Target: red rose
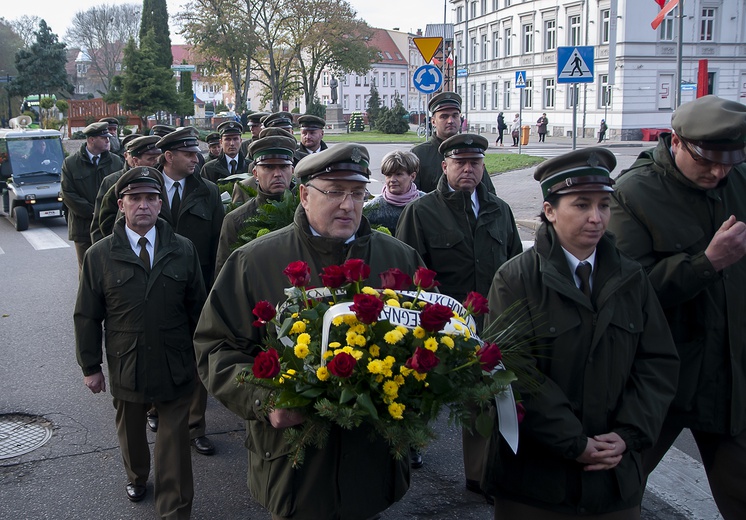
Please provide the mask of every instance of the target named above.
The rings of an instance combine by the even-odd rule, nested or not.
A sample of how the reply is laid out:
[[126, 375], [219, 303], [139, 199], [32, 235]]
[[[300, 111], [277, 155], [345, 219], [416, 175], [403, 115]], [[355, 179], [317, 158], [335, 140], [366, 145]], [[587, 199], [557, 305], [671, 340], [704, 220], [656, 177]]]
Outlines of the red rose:
[[453, 312], [449, 307], [439, 304], [428, 304], [420, 313], [420, 325], [427, 331], [433, 333], [440, 331], [450, 320], [453, 316]]
[[412, 283], [412, 278], [407, 274], [396, 268], [392, 268], [380, 274], [381, 282], [381, 286], [383, 289], [402, 290], [407, 289]]
[[521, 402], [516, 403], [517, 420], [519, 424], [522, 423], [523, 420], [526, 414], [526, 412], [525, 408], [522, 404]]
[[406, 367], [414, 370], [420, 373], [424, 373], [428, 372], [434, 368], [441, 362], [434, 352], [418, 346], [413, 356], [406, 361]]
[[337, 265], [332, 265], [322, 269], [320, 276], [323, 286], [331, 289], [335, 289], [341, 287], [345, 283], [346, 279], [345, 273], [342, 267]]
[[266, 351], [259, 353], [255, 358], [252, 370], [255, 377], [262, 379], [270, 379], [275, 377], [280, 371], [279, 355], [275, 349], [271, 348]]
[[355, 314], [358, 320], [365, 324], [371, 324], [378, 321], [380, 313], [384, 306], [384, 304], [382, 300], [375, 296], [366, 294], [355, 294], [353, 297], [353, 305], [349, 307]]
[[502, 359], [502, 354], [500, 349], [497, 344], [485, 342], [483, 346], [477, 351], [476, 355], [484, 371], [490, 372], [499, 364]]
[[488, 305], [488, 300], [478, 292], [469, 292], [463, 304], [474, 316], [477, 316], [488, 313], [489, 310]]
[[435, 280], [437, 273], [424, 267], [419, 267], [415, 273], [413, 279], [414, 284], [420, 289], [425, 290], [429, 290], [441, 284]]
[[310, 281], [310, 269], [307, 263], [302, 261], [296, 261], [290, 263], [284, 270], [283, 272], [288, 278], [291, 284], [296, 287], [305, 287]]
[[360, 282], [366, 280], [370, 274], [370, 267], [361, 259], [352, 258], [346, 261], [342, 266], [342, 268], [345, 274], [347, 281], [351, 283]]
[[256, 327], [260, 327], [271, 321], [276, 315], [276, 311], [274, 307], [267, 301], [259, 301], [256, 305], [252, 312], [258, 319], [252, 324]]
[[338, 377], [347, 378], [351, 376], [356, 363], [355, 358], [346, 352], [341, 352], [333, 357], [327, 366], [329, 372]]

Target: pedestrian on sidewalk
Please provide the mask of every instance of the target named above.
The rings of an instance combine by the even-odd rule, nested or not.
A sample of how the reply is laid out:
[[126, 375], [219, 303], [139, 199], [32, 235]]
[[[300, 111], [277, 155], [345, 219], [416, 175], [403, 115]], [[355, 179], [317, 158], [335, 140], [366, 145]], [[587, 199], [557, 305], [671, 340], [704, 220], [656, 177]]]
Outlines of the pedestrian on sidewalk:
[[511, 135], [513, 139], [513, 147], [517, 147], [519, 142], [520, 132], [520, 118], [519, 114], [515, 114], [514, 120], [512, 121], [510, 129], [511, 129]]
[[603, 120], [602, 118], [600, 125], [599, 132], [599, 137], [597, 142], [600, 143], [604, 140], [606, 132], [608, 128], [604, 118]]
[[498, 136], [496, 140], [496, 146], [500, 145], [500, 147], [504, 146], [503, 141], [503, 134], [507, 127], [504, 117], [503, 112], [499, 112], [497, 119], [497, 126]]
[[545, 138], [547, 131], [548, 122], [549, 122], [545, 112], [537, 119], [537, 132], [539, 137], [538, 142], [545, 142]]

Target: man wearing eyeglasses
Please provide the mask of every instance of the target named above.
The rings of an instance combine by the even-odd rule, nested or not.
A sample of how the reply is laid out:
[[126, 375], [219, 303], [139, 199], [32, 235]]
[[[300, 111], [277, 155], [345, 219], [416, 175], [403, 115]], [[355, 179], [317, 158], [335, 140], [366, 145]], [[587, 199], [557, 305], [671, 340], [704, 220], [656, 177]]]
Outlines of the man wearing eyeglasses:
[[268, 389], [254, 385], [236, 386], [236, 377], [246, 366], [251, 366], [263, 340], [263, 329], [252, 326], [252, 309], [262, 299], [276, 304], [285, 300], [284, 289], [289, 285], [283, 270], [291, 262], [302, 260], [309, 264], [311, 277], [309, 286], [323, 287], [319, 274], [324, 267], [341, 264], [352, 257], [362, 259], [371, 267], [370, 276], [363, 284], [380, 286], [379, 273], [393, 267], [412, 274], [423, 262], [412, 248], [388, 235], [372, 230], [362, 211], [370, 176], [368, 152], [363, 146], [349, 143], [339, 145], [301, 159], [295, 169], [301, 201], [293, 224], [258, 238], [240, 247], [228, 258], [216, 280], [200, 319], [195, 336], [199, 372], [209, 391], [228, 408], [247, 421], [251, 495], [272, 513], [272, 519], [314, 520], [322, 518], [371, 518], [403, 497], [409, 486], [409, 459], [393, 459], [385, 440], [371, 438], [368, 428], [343, 429], [333, 426], [324, 448], [307, 450], [302, 467], [294, 469], [284, 433], [287, 428], [300, 424], [303, 419], [298, 412], [286, 409], [267, 410]]
[[746, 410], [743, 401], [746, 390], [746, 337], [743, 314], [746, 306], [746, 190], [746, 105], [709, 95], [680, 106], [672, 116], [673, 132], [661, 134], [657, 147], [642, 153], [631, 167], [619, 176], [613, 196], [611, 221], [608, 229], [617, 235], [619, 249], [640, 262], [647, 272], [663, 308], [681, 359], [678, 393], [670, 408], [657, 444], [643, 456], [643, 470], [649, 475], [683, 429], [690, 428], [701, 454], [714, 499], [724, 519], [746, 518], [746, 499], [741, 491], [746, 481]]

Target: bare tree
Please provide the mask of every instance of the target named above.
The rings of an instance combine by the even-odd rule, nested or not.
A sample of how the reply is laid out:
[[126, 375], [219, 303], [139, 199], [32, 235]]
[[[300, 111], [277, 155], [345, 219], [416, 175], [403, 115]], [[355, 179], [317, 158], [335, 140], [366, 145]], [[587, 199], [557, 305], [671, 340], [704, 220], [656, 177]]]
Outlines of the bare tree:
[[29, 48], [36, 40], [35, 32], [38, 31], [41, 18], [37, 16], [32, 16], [24, 15], [15, 20], [11, 20], [10, 24], [16, 34], [22, 39], [24, 48]]
[[141, 17], [141, 6], [136, 4], [125, 4], [121, 5], [101, 5], [76, 13], [64, 39], [70, 45], [82, 48], [87, 54], [91, 61], [91, 66], [100, 79], [103, 94], [109, 91], [113, 78], [120, 72], [123, 55], [123, 49], [130, 38], [137, 40]]

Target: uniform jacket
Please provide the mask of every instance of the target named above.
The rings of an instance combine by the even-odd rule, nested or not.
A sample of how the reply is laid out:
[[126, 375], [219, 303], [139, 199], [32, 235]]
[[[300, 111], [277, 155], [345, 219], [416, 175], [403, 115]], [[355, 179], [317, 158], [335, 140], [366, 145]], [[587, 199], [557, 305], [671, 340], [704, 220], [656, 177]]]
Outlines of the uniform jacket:
[[[498, 434], [491, 436], [484, 488], [509, 499], [567, 514], [601, 514], [633, 507], [640, 504], [645, 485], [640, 459], [640, 451], [651, 446], [657, 437], [665, 414], [676, 388], [678, 365], [677, 355], [660, 306], [643, 269], [616, 249], [610, 234], [606, 233], [597, 246], [593, 293], [594, 304], [576, 286], [566, 259], [553, 228], [544, 224], [537, 231], [535, 247], [503, 265], [497, 273], [489, 295], [489, 323], [517, 301], [524, 310], [525, 335], [529, 340], [515, 364], [529, 373], [522, 385], [520, 379], [515, 387], [521, 394], [526, 414], [519, 428], [519, 448], [516, 456]], [[609, 432], [618, 432], [628, 447], [618, 465], [611, 470], [586, 472], [575, 460], [583, 451], [588, 437]], [[533, 386], [527, 382], [530, 377], [537, 383]]]
[[[312, 153], [299, 142], [296, 150], [294, 154], [294, 162], [295, 164], [303, 158]], [[328, 145], [322, 140], [320, 146], [321, 151], [328, 149]]]
[[86, 376], [102, 371], [102, 321], [104, 326], [106, 356], [109, 369], [109, 384], [113, 398], [135, 402], [169, 401], [191, 393], [195, 382], [192, 336], [205, 298], [205, 290], [195, 249], [190, 241], [173, 233], [168, 225], [160, 219], [156, 222], [157, 235], [152, 269], [149, 275], [130, 245], [124, 227], [124, 218], [116, 223], [113, 234], [99, 241], [88, 250], [84, 260], [74, 315], [77, 360]]
[[[225, 153], [222, 151], [217, 159], [206, 162], [202, 168], [200, 173], [202, 177], [216, 183], [221, 179], [231, 175], [226, 160]], [[237, 164], [235, 173], [247, 173], [249, 171], [249, 161], [247, 161], [245, 156], [239, 151], [237, 158]]]
[[[121, 176], [128, 171], [129, 167], [125, 162], [124, 167], [120, 170], [106, 176], [102, 181], [96, 196], [94, 207], [94, 212], [90, 230], [91, 240], [94, 243], [111, 233], [114, 223], [113, 218], [108, 226], [106, 235], [101, 231], [100, 218], [102, 205], [105, 197], [114, 197], [114, 202], [116, 205], [116, 200], [113, 189], [110, 195], [107, 193], [116, 183]], [[118, 212], [118, 204], [116, 209]]]
[[252, 326], [252, 310], [257, 302], [266, 300], [275, 304], [285, 300], [284, 289], [290, 284], [282, 271], [292, 261], [303, 260], [309, 263], [311, 274], [310, 286], [322, 286], [318, 275], [325, 266], [340, 264], [350, 258], [362, 258], [371, 268], [370, 286], [380, 286], [379, 273], [393, 267], [412, 274], [422, 262], [418, 254], [410, 247], [385, 234], [373, 231], [363, 217], [356, 239], [346, 245], [342, 240], [312, 236], [303, 207], [298, 206], [294, 224], [256, 239], [240, 247], [227, 259], [205, 304], [195, 337], [199, 373], [209, 392], [237, 415], [247, 420], [249, 464], [248, 486], [254, 498], [272, 513], [297, 520], [336, 519], [367, 519], [403, 497], [409, 486], [409, 465], [407, 460], [397, 461], [390, 456], [387, 443], [379, 441], [371, 442], [365, 429], [343, 430], [334, 427], [325, 449], [308, 447], [303, 467], [293, 470], [287, 456], [289, 448], [281, 431], [268, 424], [263, 408], [269, 391], [257, 386], [236, 386], [235, 378], [244, 368], [251, 365], [263, 338], [263, 330]]
[[741, 221], [746, 221], [746, 166], [738, 165], [729, 174], [726, 181], [715, 189], [704, 190], [691, 183], [676, 167], [670, 151], [671, 134], [662, 134], [657, 148], [642, 153], [632, 168], [620, 175], [615, 192], [609, 229], [617, 235], [618, 247], [643, 265], [647, 272], [663, 308], [681, 359], [680, 386], [670, 414], [684, 422], [683, 426], [711, 432], [735, 435], [746, 429], [746, 408], [742, 404], [746, 392], [746, 322], [743, 318], [746, 300], [746, 258], [720, 272], [715, 271], [704, 252], [715, 233], [731, 214]]
[[[444, 141], [434, 134], [427, 142], [414, 146], [411, 151], [420, 159], [420, 168], [415, 181], [419, 189], [425, 193], [429, 193], [437, 188], [439, 179], [442, 177], [442, 163], [445, 157], [438, 150], [439, 146]], [[490, 193], [495, 193], [495, 189], [490, 177], [485, 167], [483, 175], [482, 182]]]
[[522, 251], [522, 246], [513, 216], [508, 204], [485, 190], [483, 185], [477, 185], [477, 192], [480, 203], [479, 217], [473, 229], [471, 223], [474, 219], [470, 195], [460, 191], [450, 191], [445, 175], [439, 180], [438, 189], [408, 204], [399, 219], [396, 232], [396, 237], [416, 249], [427, 265], [438, 273], [437, 280], [441, 283], [440, 291], [462, 302], [468, 292], [473, 291], [486, 295], [496, 271], [504, 262]]
[[122, 158], [109, 152], [103, 152], [99, 157], [98, 165], [94, 166], [90, 159], [86, 150], [86, 144], [82, 143], [80, 150], [64, 159], [62, 170], [61, 188], [63, 195], [63, 200], [68, 209], [68, 228], [69, 240], [77, 242], [86, 242], [90, 240], [90, 230], [94, 209], [95, 200], [100, 184], [105, 176], [122, 168], [123, 164]]

